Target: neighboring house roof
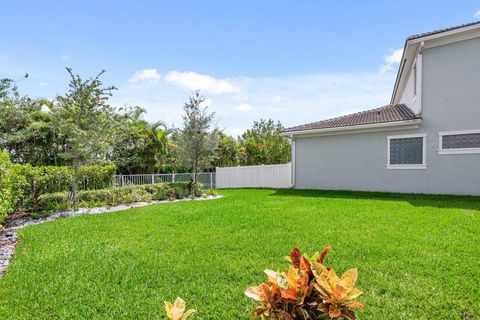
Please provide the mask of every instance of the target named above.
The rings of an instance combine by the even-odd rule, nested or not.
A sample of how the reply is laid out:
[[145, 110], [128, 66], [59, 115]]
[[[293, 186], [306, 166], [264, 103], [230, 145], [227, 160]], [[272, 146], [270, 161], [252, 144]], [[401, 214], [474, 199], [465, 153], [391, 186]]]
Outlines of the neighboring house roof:
[[440, 29], [428, 32], [412, 35], [407, 38], [406, 41], [412, 40], [441, 33], [463, 28], [475, 25], [480, 24], [480, 20], [475, 22], [469, 23], [456, 26], [447, 28]]
[[363, 125], [387, 123], [419, 119], [422, 118], [416, 114], [408, 107], [404, 104], [396, 104], [394, 105], [388, 105], [378, 108], [351, 114], [326, 120], [306, 124], [283, 129], [282, 133], [334, 128], [339, 128]]

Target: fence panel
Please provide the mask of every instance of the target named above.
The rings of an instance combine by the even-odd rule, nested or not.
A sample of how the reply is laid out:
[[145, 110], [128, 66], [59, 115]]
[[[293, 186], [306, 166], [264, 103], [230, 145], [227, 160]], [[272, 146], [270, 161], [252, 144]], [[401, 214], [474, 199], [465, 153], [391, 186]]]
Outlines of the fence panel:
[[[188, 181], [194, 178], [194, 173], [173, 173], [171, 174], [143, 174], [121, 175], [116, 175], [115, 180], [117, 186], [138, 185], [142, 185], [155, 183]], [[215, 189], [215, 173], [205, 172], [207, 173], [197, 173], [197, 181], [203, 184], [204, 189]]]
[[216, 167], [216, 188], [232, 188], [255, 187], [287, 188], [291, 187], [291, 165], [289, 162], [288, 164], [270, 165], [227, 167]]

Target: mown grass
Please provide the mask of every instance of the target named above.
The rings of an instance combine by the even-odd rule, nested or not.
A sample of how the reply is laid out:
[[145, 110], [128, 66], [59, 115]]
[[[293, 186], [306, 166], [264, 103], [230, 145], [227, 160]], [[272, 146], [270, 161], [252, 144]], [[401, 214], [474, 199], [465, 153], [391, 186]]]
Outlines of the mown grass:
[[163, 204], [108, 214], [64, 219], [23, 229], [20, 233], [21, 243], [6, 276], [0, 280], [0, 319], [164, 319], [163, 300], [181, 296], [198, 311], [194, 319], [250, 319], [248, 311], [255, 305], [242, 294], [245, 288], [265, 280], [261, 270], [282, 268], [286, 265], [283, 258], [296, 245], [309, 254], [329, 244], [333, 247], [326, 263], [342, 272], [351, 267], [359, 267], [358, 286], [365, 292], [361, 299], [367, 309], [359, 314], [362, 319], [461, 319], [463, 314], [480, 315], [480, 198], [420, 196], [338, 192], [281, 190], [224, 190], [225, 199], [210, 201]]

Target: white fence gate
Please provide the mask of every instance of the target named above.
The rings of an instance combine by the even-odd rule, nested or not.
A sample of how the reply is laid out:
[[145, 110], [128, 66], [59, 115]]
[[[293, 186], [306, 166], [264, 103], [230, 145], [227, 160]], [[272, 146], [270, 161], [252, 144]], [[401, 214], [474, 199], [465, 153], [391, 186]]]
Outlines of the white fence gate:
[[216, 188], [231, 188], [254, 187], [288, 188], [291, 186], [291, 164], [270, 165], [242, 166], [234, 167], [216, 167]]

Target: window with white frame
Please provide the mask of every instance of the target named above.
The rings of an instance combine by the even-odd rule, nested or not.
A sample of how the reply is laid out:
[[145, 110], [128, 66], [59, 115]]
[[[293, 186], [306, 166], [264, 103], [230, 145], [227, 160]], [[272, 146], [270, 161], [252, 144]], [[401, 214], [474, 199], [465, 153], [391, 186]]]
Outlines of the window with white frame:
[[388, 136], [387, 139], [388, 144], [387, 161], [386, 169], [426, 169], [427, 166], [426, 161], [426, 134], [415, 134], [411, 135]]
[[480, 153], [480, 129], [478, 130], [469, 130], [457, 131], [439, 132], [439, 148], [438, 150], [439, 154], [467, 154]]

